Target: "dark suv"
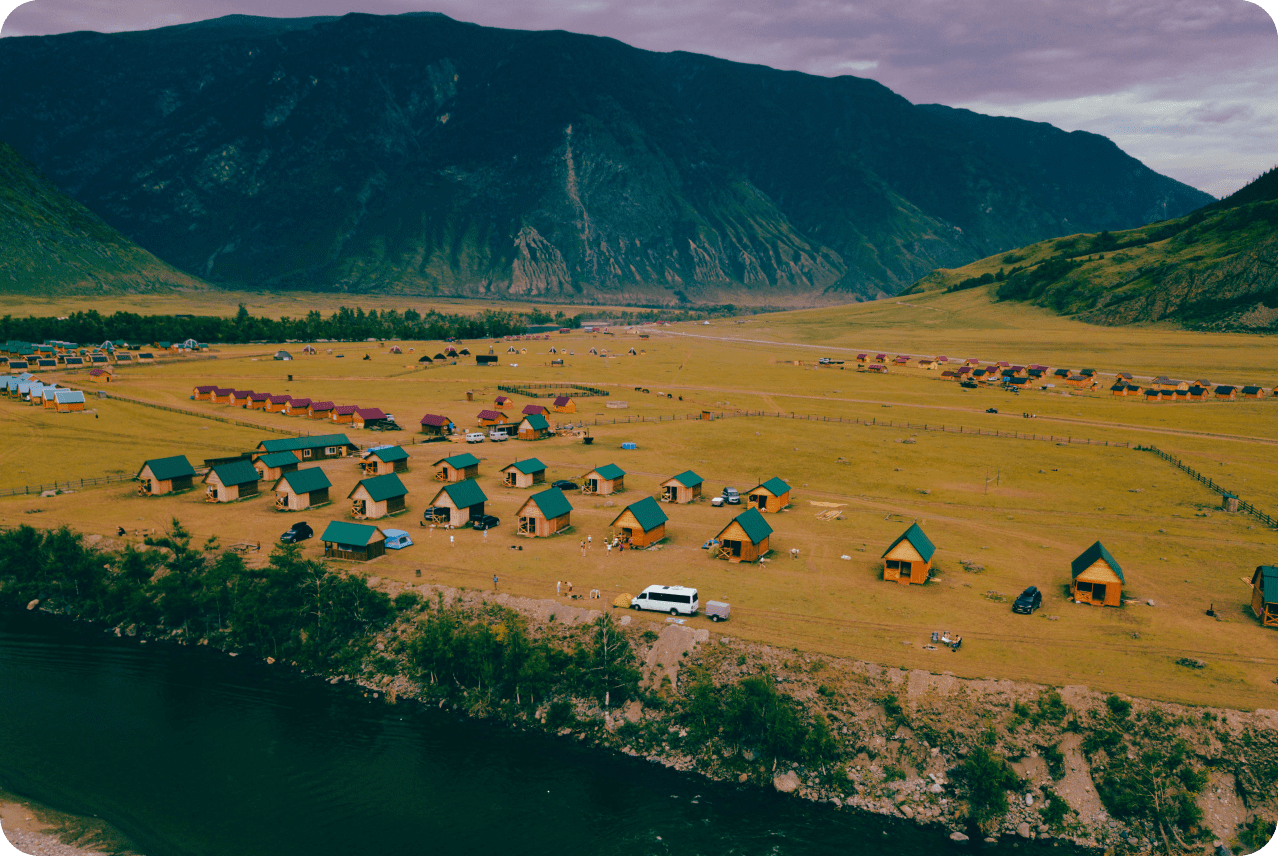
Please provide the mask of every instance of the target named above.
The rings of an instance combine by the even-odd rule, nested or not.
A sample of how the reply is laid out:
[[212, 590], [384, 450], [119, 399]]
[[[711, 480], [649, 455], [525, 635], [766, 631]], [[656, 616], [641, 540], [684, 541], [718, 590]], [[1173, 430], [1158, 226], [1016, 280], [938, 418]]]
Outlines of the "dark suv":
[[1012, 610], [1017, 613], [1029, 615], [1034, 611], [1042, 606], [1042, 593], [1034, 586], [1030, 586], [1019, 595], [1013, 603]]
[[559, 480], [552, 483], [551, 487], [560, 489], [562, 491], [574, 491], [579, 489], [579, 485], [569, 480]]
[[472, 528], [478, 530], [484, 530], [494, 528], [500, 524], [499, 518], [492, 515], [484, 515], [476, 518], [472, 519]]
[[281, 543], [292, 544], [311, 538], [314, 534], [313, 530], [307, 523], [298, 521], [288, 530], [281, 535], [279, 539]]

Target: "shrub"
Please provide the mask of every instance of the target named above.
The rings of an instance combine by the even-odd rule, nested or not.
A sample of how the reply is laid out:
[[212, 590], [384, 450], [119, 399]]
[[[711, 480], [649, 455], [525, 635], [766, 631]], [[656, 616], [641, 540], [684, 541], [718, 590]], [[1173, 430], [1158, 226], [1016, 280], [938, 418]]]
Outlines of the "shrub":
[[420, 596], [415, 592], [403, 592], [395, 597], [393, 602], [396, 609], [400, 611], [409, 611], [414, 610], [420, 606], [421, 602]]
[[1068, 803], [1053, 791], [1045, 787], [1044, 792], [1045, 803], [1039, 811], [1044, 823], [1054, 829], [1059, 829], [1070, 812]]
[[903, 769], [894, 765], [886, 765], [883, 770], [885, 783], [901, 780], [904, 780], [908, 777]]
[[570, 702], [563, 700], [558, 700], [550, 704], [546, 714], [545, 723], [548, 728], [557, 729], [571, 727], [577, 723], [573, 706]]
[[1041, 754], [1053, 780], [1060, 780], [1064, 775], [1064, 756], [1058, 746], [1054, 744], [1042, 748]]
[[1112, 693], [1106, 700], [1106, 705], [1111, 714], [1115, 717], [1120, 719], [1127, 717], [1131, 710], [1131, 703]]
[[1006, 791], [1019, 788], [1022, 782], [1003, 757], [982, 746], [974, 749], [960, 766], [960, 774], [967, 786], [969, 807], [972, 819], [979, 825], [1000, 817], [1008, 811]]
[[1055, 690], [1050, 690], [1040, 695], [1037, 701], [1036, 710], [1031, 716], [1031, 721], [1036, 725], [1046, 722], [1053, 723], [1060, 723], [1068, 713], [1068, 709], [1064, 703], [1060, 694]]

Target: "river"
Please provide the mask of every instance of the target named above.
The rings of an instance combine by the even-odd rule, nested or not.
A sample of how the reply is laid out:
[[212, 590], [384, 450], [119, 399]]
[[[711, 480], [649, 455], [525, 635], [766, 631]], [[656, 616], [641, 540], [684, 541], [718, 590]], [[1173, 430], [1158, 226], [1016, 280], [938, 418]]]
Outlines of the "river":
[[[148, 856], [360, 856], [364, 854], [450, 853], [549, 856], [788, 854], [888, 854], [898, 856], [971, 852], [971, 846], [954, 844], [938, 830], [677, 773], [644, 761], [587, 749], [567, 740], [525, 733], [408, 703], [393, 705], [366, 699], [362, 692], [207, 650], [121, 639], [59, 619], [22, 613], [0, 615], [0, 785], [62, 811], [103, 818], [122, 831]], [[1024, 842], [990, 849], [1032, 854], [1050, 848]]]

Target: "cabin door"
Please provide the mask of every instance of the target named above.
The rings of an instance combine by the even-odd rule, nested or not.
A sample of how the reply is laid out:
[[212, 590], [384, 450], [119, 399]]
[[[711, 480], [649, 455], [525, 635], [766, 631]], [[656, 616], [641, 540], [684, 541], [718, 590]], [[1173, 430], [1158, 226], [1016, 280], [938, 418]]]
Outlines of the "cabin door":
[[275, 506], [277, 510], [286, 510], [289, 506], [289, 495], [286, 493], [276, 493]]
[[536, 518], [532, 517], [524, 517], [519, 519], [519, 533], [526, 534], [535, 535], [536, 531]]
[[505, 474], [505, 484], [512, 487], [516, 486], [517, 482], [517, 476], [515, 472], [510, 472]]
[[677, 488], [668, 486], [663, 489], [663, 499], [668, 502], [675, 502], [677, 499]]
[[360, 518], [366, 514], [366, 501], [363, 499], [354, 499], [352, 505], [352, 514]]
[[763, 510], [766, 508], [766, 496], [762, 494], [749, 495], [750, 505], [758, 509]]
[[734, 557], [740, 557], [742, 552], [742, 542], [738, 541], [724, 540], [723, 545], [731, 554]]
[[1093, 584], [1091, 597], [1094, 602], [1104, 603], [1106, 598], [1106, 590], [1107, 586], [1104, 584]]
[[595, 479], [587, 479], [585, 482], [585, 492], [590, 493], [597, 493], [599, 489], [599, 482]]

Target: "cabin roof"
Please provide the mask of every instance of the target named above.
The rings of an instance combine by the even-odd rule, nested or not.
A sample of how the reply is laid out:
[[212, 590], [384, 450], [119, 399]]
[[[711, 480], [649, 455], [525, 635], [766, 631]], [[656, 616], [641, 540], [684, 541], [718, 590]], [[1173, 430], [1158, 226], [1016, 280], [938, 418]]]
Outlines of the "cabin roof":
[[1278, 604], [1278, 567], [1270, 566], [1258, 566], [1253, 577], [1253, 586], [1259, 579], [1263, 593], [1263, 602], [1267, 604]]
[[274, 439], [262, 441], [259, 446], [264, 452], [295, 451], [333, 446], [354, 446], [344, 433], [336, 433], [303, 437]]
[[504, 418], [503, 414], [490, 409], [484, 409], [479, 412], [477, 418], [481, 420], [500, 420]]
[[515, 462], [502, 469], [504, 470], [514, 468], [519, 472], [527, 475], [531, 475], [536, 473], [545, 471], [548, 467], [537, 458], [532, 458]]
[[362, 485], [368, 493], [371, 500], [375, 502], [381, 502], [389, 499], [406, 495], [408, 491], [397, 474], [390, 473], [361, 480], [348, 496], [352, 495]]
[[[751, 508], [737, 516], [733, 522], [739, 524], [752, 543], [757, 545], [772, 534], [773, 530], [761, 513], [755, 508]], [[721, 529], [719, 535], [724, 534]]]
[[263, 455], [258, 458], [266, 467], [276, 468], [289, 465], [300, 464], [300, 460], [293, 451], [281, 451]]
[[178, 455], [161, 458], [146, 460], [143, 468], [150, 468], [154, 478], [163, 481], [186, 476], [195, 476], [195, 470], [184, 455]]
[[335, 544], [364, 547], [368, 545], [379, 531], [377, 526], [341, 521], [330, 521], [321, 537], [321, 541]]
[[434, 462], [433, 466], [437, 466], [442, 463], [446, 464], [452, 468], [461, 470], [471, 466], [475, 466], [480, 463], [479, 459], [472, 454], [468, 453], [459, 454], [440, 459]]
[[444, 485], [443, 490], [457, 508], [466, 508], [486, 502], [487, 498], [475, 479], [466, 479], [461, 481]]
[[309, 407], [312, 399], [303, 397], [292, 397], [288, 403], [295, 408], [302, 408]]
[[420, 421], [420, 424], [438, 427], [445, 427], [450, 424], [451, 420], [444, 416], [433, 414], [425, 414]]
[[539, 414], [531, 414], [524, 417], [524, 421], [534, 430], [549, 430], [549, 424], [545, 417]]
[[358, 405], [341, 405], [333, 408], [333, 412], [338, 415], [352, 415], [359, 409]]
[[[668, 518], [655, 498], [651, 496], [647, 496], [626, 507], [621, 514], [628, 510], [635, 518], [644, 532], [648, 532], [653, 530], [667, 522]], [[615, 525], [620, 518], [619, 514], [610, 525]]]
[[750, 493], [761, 488], [767, 491], [773, 495], [779, 497], [791, 490], [790, 486], [781, 479], [777, 477], [773, 477], [751, 489]]
[[376, 457], [386, 463], [392, 463], [401, 460], [407, 460], [409, 456], [406, 450], [398, 446], [384, 446], [369, 451], [369, 457]]
[[685, 487], [690, 488], [703, 483], [704, 479], [690, 469], [671, 478]]
[[258, 481], [260, 475], [249, 460], [243, 459], [235, 461], [216, 465], [211, 468], [210, 472], [216, 475], [220, 482], [224, 485], [238, 485]]
[[547, 519], [553, 519], [569, 513], [572, 509], [570, 502], [559, 488], [551, 488], [531, 496], [528, 501], [533, 502]]
[[318, 467], [302, 469], [283, 474], [280, 480], [287, 483], [292, 491], [299, 494], [308, 493], [313, 491], [331, 487], [331, 482], [322, 469]]
[[84, 392], [77, 390], [58, 389], [55, 393], [55, 399], [57, 403], [85, 403]]
[[544, 413], [546, 409], [544, 405], [534, 404], [528, 404], [520, 411], [525, 415], [539, 415]]
[[309, 409], [316, 412], [333, 410], [335, 406], [332, 401], [318, 402], [312, 401], [309, 406]]
[[357, 408], [354, 412], [362, 419], [367, 420], [375, 420], [384, 419], [386, 415], [380, 408]]
[[592, 472], [596, 473], [600, 478], [610, 481], [623, 477], [625, 473], [618, 465], [610, 463], [594, 469]]
[[290, 396], [286, 394], [282, 394], [280, 395], [272, 395], [269, 400], [271, 404], [287, 404], [292, 400]]
[[898, 545], [903, 541], [908, 541], [925, 562], [930, 561], [935, 551], [935, 547], [917, 523], [912, 523], [910, 527], [889, 546], [881, 558], [886, 556]]
[[568, 396], [559, 396], [554, 399], [553, 405], [557, 407], [562, 407], [569, 403], [572, 399]]
[[1125, 581], [1121, 567], [1101, 542], [1097, 541], [1071, 562], [1072, 577], [1076, 578], [1099, 559], [1103, 559], [1118, 577], [1121, 583]]
[[1213, 391], [1218, 395], [1227, 395], [1234, 391], [1235, 387], [1229, 386], [1219, 386]]

